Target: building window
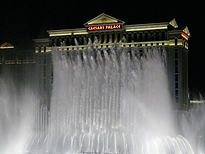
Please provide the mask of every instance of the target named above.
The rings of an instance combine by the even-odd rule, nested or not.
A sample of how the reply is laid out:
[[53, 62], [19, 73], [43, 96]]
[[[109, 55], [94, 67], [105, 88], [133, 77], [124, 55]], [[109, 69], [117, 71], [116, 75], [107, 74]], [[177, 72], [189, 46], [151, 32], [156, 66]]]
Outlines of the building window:
[[66, 46], [68, 46], [70, 44], [69, 39], [69, 37], [67, 37], [66, 40]]
[[161, 34], [161, 39], [163, 40], [167, 39], [165, 37], [165, 32], [163, 30]]
[[64, 42], [65, 42], [64, 38], [61, 38], [61, 47], [63, 43]]
[[46, 66], [45, 64], [43, 68], [44, 70], [42, 71], [46, 72]]
[[178, 97], [178, 90], [175, 90], [175, 97]]
[[44, 52], [46, 52], [46, 46], [44, 46]]
[[58, 37], [56, 41], [56, 46], [60, 46], [60, 39]]
[[53, 37], [52, 40], [51, 45], [54, 46], [55, 46], [55, 41]]
[[179, 39], [175, 38], [175, 45], [178, 45], [178, 40]]
[[154, 32], [150, 32], [150, 40], [153, 41], [154, 41]]
[[105, 42], [109, 43], [110, 41], [110, 34], [108, 32], [107, 37], [107, 41]]
[[117, 42], [120, 42], [121, 38], [120, 37], [120, 33], [118, 33], [117, 36]]
[[142, 42], [142, 33], [140, 33], [139, 36], [139, 42]]
[[79, 37], [76, 37], [76, 40], [75, 45], [80, 44]]
[[178, 89], [178, 82], [175, 82], [175, 88]]
[[84, 45], [84, 37], [82, 35], [81, 40], [81, 44]]
[[175, 73], [178, 73], [178, 67], [175, 67]]
[[84, 42], [88, 44], [89, 40], [89, 36], [86, 36], [86, 41]]
[[178, 81], [178, 74], [175, 74], [175, 81]]
[[156, 32], [156, 40], [159, 41], [159, 32]]
[[[39, 64], [42, 64], [41, 63], [41, 57], [37, 58], [39, 59]], [[41, 66], [42, 65], [40, 65], [40, 66]]]
[[148, 33], [146, 31], [145, 36], [145, 41], [148, 41]]
[[44, 56], [44, 62], [42, 63], [46, 64], [46, 56]]
[[101, 43], [104, 43], [104, 34], [101, 34]]
[[128, 35], [128, 40], [126, 41], [131, 42], [132, 40], [132, 34], [130, 32]]
[[179, 58], [178, 57], [178, 53], [179, 52], [175, 51], [175, 59]]
[[73, 37], [72, 36], [71, 45], [75, 45], [75, 39], [77, 38]]
[[137, 42], [137, 33], [134, 33], [134, 42]]
[[175, 66], [178, 66], [178, 60], [175, 60]]
[[[39, 54], [41, 51], [41, 46], [39, 46]], [[19, 59], [21, 59], [20, 57]]]
[[112, 36], [112, 41], [114, 44], [115, 40], [115, 33], [113, 33]]

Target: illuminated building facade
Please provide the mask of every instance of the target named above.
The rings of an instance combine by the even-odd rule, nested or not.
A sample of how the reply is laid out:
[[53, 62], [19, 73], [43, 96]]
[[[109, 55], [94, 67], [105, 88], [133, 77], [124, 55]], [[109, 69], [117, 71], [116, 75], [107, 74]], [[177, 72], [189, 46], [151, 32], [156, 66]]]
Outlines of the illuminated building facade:
[[165, 50], [167, 54], [167, 64], [169, 83], [172, 98], [176, 108], [181, 109], [189, 108], [188, 91], [188, 40], [190, 36], [189, 31], [187, 27], [182, 28], [178, 28], [178, 26], [175, 19], [169, 22], [155, 23], [143, 24], [125, 25], [125, 22], [103, 13], [89, 21], [84, 24], [84, 28], [69, 29], [53, 30], [48, 30], [49, 37], [42, 39], [35, 39], [35, 49], [39, 82], [39, 91], [42, 95], [42, 101], [49, 102], [50, 100], [50, 92], [52, 88], [53, 77], [52, 72], [51, 48], [54, 46], [58, 47], [60, 51], [64, 49], [68, 50], [82, 50], [87, 48], [88, 46], [94, 49], [108, 49], [111, 47], [121, 47], [128, 48], [129, 51], [134, 47], [139, 49], [143, 55], [143, 50], [149, 47], [155, 46], [161, 48]]
[[35, 55], [33, 50], [21, 50], [14, 48], [14, 46], [7, 42], [6, 42], [0, 46], [0, 76], [5, 76], [10, 79], [14, 82], [16, 86], [20, 86], [25, 85], [28, 80], [34, 81], [34, 77], [33, 76], [36, 65], [35, 64]]

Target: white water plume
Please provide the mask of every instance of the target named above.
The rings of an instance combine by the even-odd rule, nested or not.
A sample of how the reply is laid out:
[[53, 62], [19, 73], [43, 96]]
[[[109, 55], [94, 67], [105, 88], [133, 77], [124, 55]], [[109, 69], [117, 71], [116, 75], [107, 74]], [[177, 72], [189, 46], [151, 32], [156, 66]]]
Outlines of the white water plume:
[[33, 123], [33, 105], [35, 98], [31, 91], [30, 92], [29, 88], [24, 89], [15, 87], [15, 85], [9, 79], [5, 80], [0, 79], [0, 153], [3, 154], [9, 154], [13, 153], [18, 154], [22, 154], [25, 149], [25, 146], [26, 142], [25, 142], [31, 133], [31, 131]]
[[[182, 152], [193, 153], [185, 138], [173, 137], [175, 130], [173, 123], [173, 119], [165, 63], [166, 65], [166, 54], [156, 48], [146, 49], [141, 57], [137, 47], [130, 52], [127, 52], [126, 49], [119, 48], [108, 51], [104, 51], [88, 49], [82, 52], [78, 51], [60, 52], [55, 49], [52, 51], [54, 70], [54, 76], [53, 93], [51, 103], [51, 111], [49, 137], [50, 142], [47, 151], [57, 153], [81, 153], [85, 152], [108, 153], [137, 153], [142, 154], [151, 152], [158, 153]], [[178, 143], [185, 146], [181, 149], [177, 148]], [[156, 142], [162, 142], [163, 146]], [[179, 140], [174, 144], [174, 140]]]
[[[33, 94], [30, 88], [17, 88], [9, 82], [4, 84], [5, 80], [0, 80], [0, 138], [0, 153], [5, 154], [17, 153], [18, 154], [65, 154], [88, 153], [149, 154], [181, 154], [179, 153], [193, 154], [192, 148], [186, 139], [193, 130], [183, 131], [188, 128], [189, 124], [179, 120], [182, 124], [182, 135], [178, 135], [178, 131], [175, 127], [173, 111], [170, 96], [166, 66], [166, 53], [162, 49], [156, 48], [144, 48], [143, 55], [138, 48], [134, 48], [130, 51], [126, 48], [112, 48], [109, 50], [92, 49], [91, 47], [82, 51], [59, 51], [55, 46], [52, 50], [54, 78], [50, 110], [46, 108], [45, 104], [39, 104], [39, 96]], [[32, 125], [36, 127], [31, 130]]]

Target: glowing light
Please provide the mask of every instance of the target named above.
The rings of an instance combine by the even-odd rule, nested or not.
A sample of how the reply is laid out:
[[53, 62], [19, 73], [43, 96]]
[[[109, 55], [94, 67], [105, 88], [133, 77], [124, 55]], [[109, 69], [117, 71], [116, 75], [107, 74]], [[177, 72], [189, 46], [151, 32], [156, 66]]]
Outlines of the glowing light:
[[115, 25], [111, 24], [113, 25], [102, 25], [90, 26], [86, 29], [89, 31], [93, 31], [106, 30], [122, 29], [122, 26], [119, 24], [113, 24]]
[[188, 41], [189, 37], [189, 36], [184, 33], [181, 33], [181, 35], [184, 39]]

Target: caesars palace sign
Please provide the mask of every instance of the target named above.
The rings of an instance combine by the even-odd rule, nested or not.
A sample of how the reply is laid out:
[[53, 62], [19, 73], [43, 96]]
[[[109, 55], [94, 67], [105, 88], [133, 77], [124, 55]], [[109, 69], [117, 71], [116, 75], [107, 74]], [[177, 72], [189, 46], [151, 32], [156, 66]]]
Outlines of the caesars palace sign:
[[89, 26], [87, 27], [87, 31], [98, 31], [109, 30], [113, 30], [122, 29], [122, 25], [120, 24], [109, 24], [107, 25], [101, 25]]

